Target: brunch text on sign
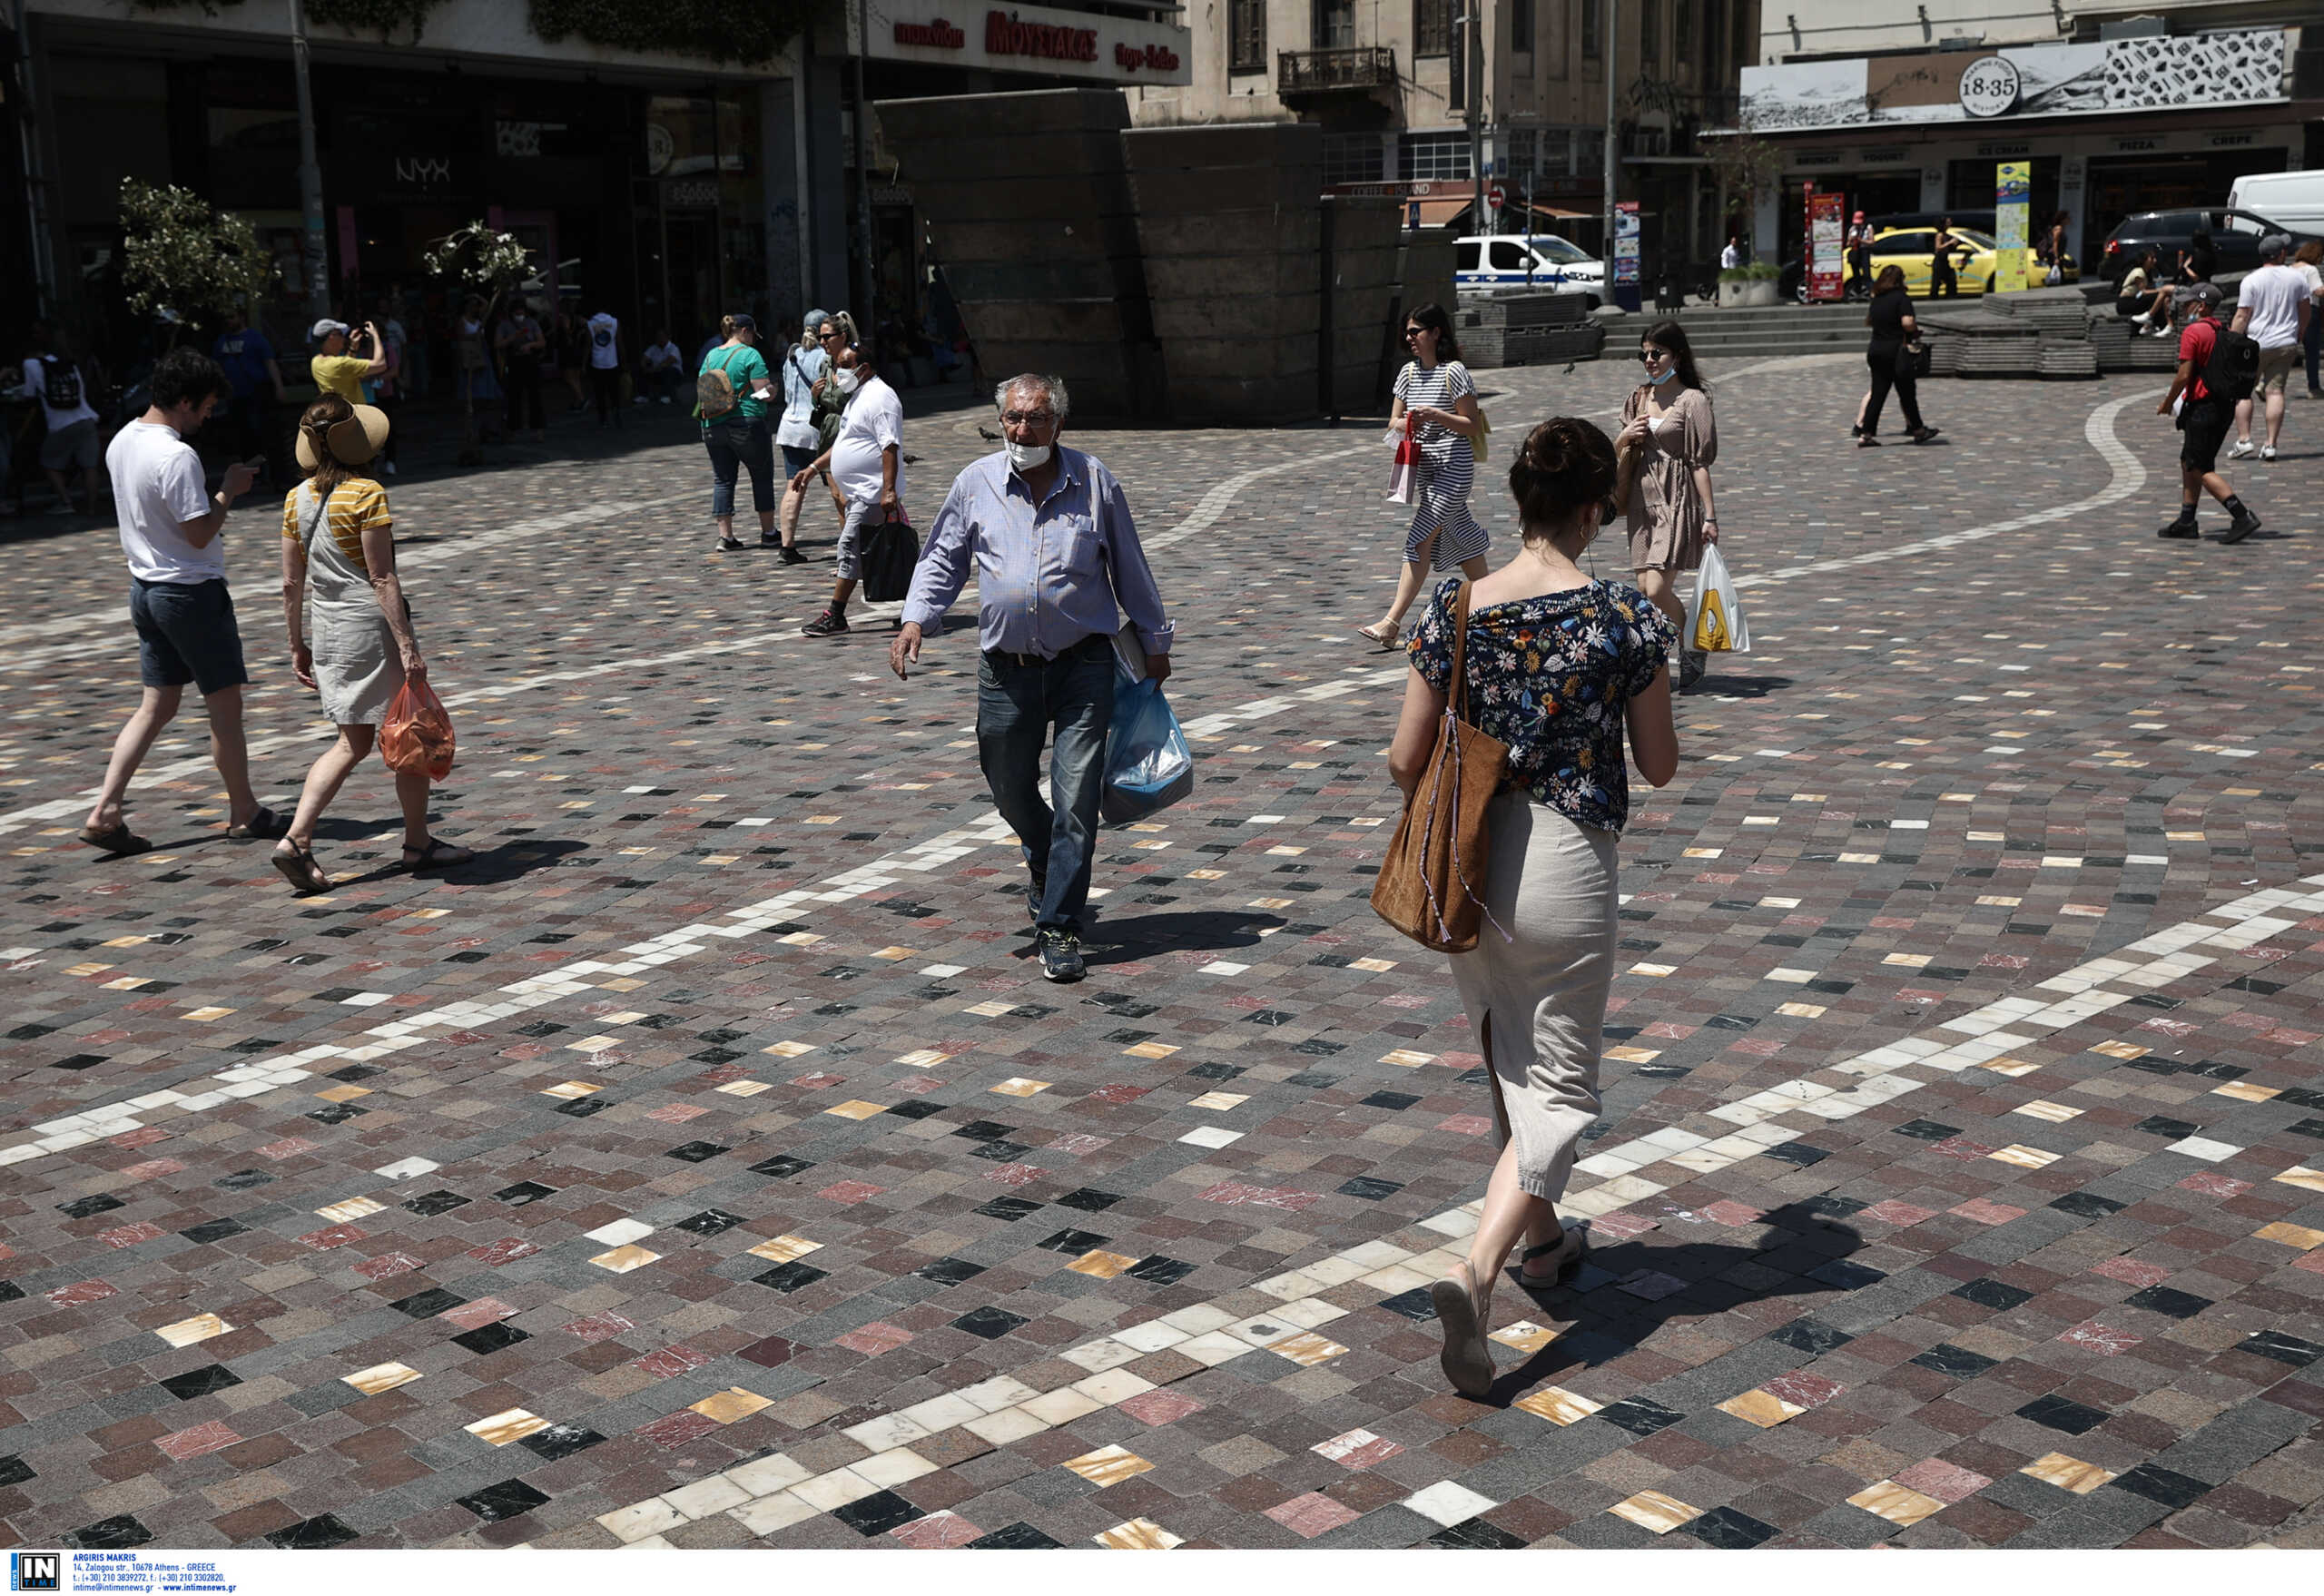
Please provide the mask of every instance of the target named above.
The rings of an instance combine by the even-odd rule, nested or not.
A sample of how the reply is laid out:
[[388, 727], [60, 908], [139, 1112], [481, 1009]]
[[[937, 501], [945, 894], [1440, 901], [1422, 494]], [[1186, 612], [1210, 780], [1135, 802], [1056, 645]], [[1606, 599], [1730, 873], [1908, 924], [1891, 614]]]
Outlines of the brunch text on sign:
[[893, 29], [895, 43], [901, 45], [958, 50], [966, 48], [967, 37], [964, 32], [945, 19], [938, 18], [925, 24], [895, 23]]
[[1114, 53], [1117, 65], [1126, 72], [1136, 72], [1141, 69], [1167, 72], [1177, 70], [1181, 62], [1177, 53], [1163, 45], [1151, 44], [1142, 46], [1118, 42]]
[[988, 13], [985, 37], [986, 51], [991, 55], [1020, 55], [1067, 61], [1093, 62], [1097, 61], [1097, 31], [1021, 22], [1015, 14], [995, 10]]

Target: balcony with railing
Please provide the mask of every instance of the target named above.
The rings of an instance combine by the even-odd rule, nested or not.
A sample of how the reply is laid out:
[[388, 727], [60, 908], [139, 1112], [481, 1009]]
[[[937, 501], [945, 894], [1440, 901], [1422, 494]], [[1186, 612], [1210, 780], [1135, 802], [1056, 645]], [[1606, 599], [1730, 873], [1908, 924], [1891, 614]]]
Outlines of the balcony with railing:
[[1287, 101], [1295, 97], [1349, 93], [1359, 94], [1396, 87], [1398, 77], [1393, 49], [1384, 45], [1278, 52], [1278, 96]]

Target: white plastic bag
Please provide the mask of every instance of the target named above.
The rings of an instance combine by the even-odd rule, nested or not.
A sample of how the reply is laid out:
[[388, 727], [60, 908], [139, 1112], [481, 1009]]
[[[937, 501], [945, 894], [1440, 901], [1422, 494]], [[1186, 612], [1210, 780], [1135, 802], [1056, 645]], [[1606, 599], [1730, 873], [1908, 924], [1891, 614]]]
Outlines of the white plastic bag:
[[1726, 564], [1715, 544], [1705, 547], [1694, 595], [1687, 608], [1682, 647], [1694, 652], [1746, 654], [1751, 651], [1748, 624]]

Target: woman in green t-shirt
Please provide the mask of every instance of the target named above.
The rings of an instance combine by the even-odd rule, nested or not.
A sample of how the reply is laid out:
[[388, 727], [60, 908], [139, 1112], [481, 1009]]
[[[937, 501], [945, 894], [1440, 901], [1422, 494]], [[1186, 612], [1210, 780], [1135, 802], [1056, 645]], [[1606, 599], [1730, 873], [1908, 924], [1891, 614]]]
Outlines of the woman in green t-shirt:
[[748, 547], [734, 536], [734, 497], [739, 470], [749, 470], [754, 507], [760, 519], [760, 547], [776, 547], [773, 437], [768, 425], [771, 373], [757, 348], [757, 328], [753, 317], [735, 313], [722, 320], [724, 341], [704, 358], [701, 372], [723, 371], [736, 400], [734, 408], [717, 416], [704, 416], [698, 401], [695, 410], [714, 469], [713, 513], [723, 551], [736, 551]]

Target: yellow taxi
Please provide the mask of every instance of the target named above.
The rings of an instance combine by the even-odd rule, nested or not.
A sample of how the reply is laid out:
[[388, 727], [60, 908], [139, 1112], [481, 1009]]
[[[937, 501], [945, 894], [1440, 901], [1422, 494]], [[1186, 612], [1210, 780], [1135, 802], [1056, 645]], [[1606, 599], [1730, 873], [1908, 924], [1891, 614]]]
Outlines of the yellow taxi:
[[[1874, 276], [1892, 263], [1903, 269], [1907, 291], [1916, 300], [1931, 293], [1935, 230], [1928, 228], [1883, 230], [1875, 239], [1870, 251]], [[1991, 234], [1957, 225], [1951, 230], [1956, 243], [1947, 252], [1953, 261], [1959, 294], [1966, 297], [1992, 291], [2000, 260], [1998, 246]], [[2027, 287], [2043, 286], [2048, 265], [2035, 259], [2030, 247], [2026, 251]], [[2063, 281], [2072, 284], [2080, 281], [2079, 265], [2069, 253], [2063, 262]]]

